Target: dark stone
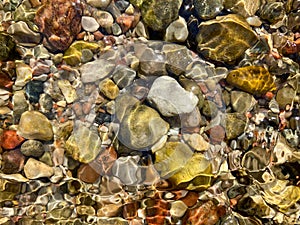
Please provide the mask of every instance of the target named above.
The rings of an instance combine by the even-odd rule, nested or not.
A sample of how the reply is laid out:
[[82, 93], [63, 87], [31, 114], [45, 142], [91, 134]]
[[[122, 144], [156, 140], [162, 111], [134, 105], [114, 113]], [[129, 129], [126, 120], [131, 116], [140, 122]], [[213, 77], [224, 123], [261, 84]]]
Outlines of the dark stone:
[[39, 81], [37, 81], [33, 80], [33, 81], [28, 82], [25, 89], [26, 91], [26, 93], [30, 102], [34, 103], [38, 103], [40, 95], [43, 93], [44, 86], [43, 88], [43, 82]]
[[95, 119], [95, 123], [96, 123], [100, 125], [104, 123], [108, 123], [111, 122], [111, 116], [110, 114], [102, 113], [98, 113]]

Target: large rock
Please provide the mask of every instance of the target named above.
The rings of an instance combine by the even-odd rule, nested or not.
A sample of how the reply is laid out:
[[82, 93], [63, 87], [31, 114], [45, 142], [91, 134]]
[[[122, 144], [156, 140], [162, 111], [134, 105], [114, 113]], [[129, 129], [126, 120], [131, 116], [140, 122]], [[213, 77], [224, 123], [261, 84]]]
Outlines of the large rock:
[[243, 55], [248, 48], [254, 45], [257, 40], [256, 34], [254, 33], [249, 25], [244, 18], [235, 14], [231, 14], [224, 16], [220, 16], [215, 19], [206, 22], [202, 22], [199, 27], [199, 32], [197, 36], [198, 46], [198, 52], [202, 54], [204, 57], [214, 61], [222, 62], [230, 64], [234, 63], [243, 56]]
[[31, 158], [29, 158], [24, 167], [24, 172], [26, 177], [30, 179], [35, 179], [43, 177], [51, 177], [54, 173], [54, 169], [46, 164], [35, 159]]
[[18, 134], [23, 137], [27, 139], [36, 139], [45, 141], [49, 141], [53, 139], [53, 135], [52, 126], [50, 122], [45, 115], [37, 111], [25, 111], [21, 116], [18, 128]]
[[118, 138], [124, 145], [132, 149], [139, 150], [144, 150], [148, 148], [157, 142], [162, 136], [166, 134], [169, 128], [169, 124], [162, 119], [158, 113], [153, 109], [147, 106], [138, 104], [134, 106], [130, 109], [127, 109], [123, 118], [120, 124], [120, 128]]
[[163, 76], [156, 79], [153, 84], [151, 88], [147, 97], [148, 101], [159, 110], [162, 115], [167, 116], [174, 116], [179, 114], [188, 113], [192, 112], [196, 106], [198, 102], [198, 98], [194, 94], [183, 89], [176, 80], [167, 76]]

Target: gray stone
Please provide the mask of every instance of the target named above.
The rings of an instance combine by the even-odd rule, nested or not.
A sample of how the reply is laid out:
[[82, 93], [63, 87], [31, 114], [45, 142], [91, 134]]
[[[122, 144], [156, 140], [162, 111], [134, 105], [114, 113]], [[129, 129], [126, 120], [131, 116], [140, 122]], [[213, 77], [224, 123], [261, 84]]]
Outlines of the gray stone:
[[213, 18], [221, 12], [223, 8], [223, 0], [213, 0], [215, 1], [207, 0], [195, 0], [194, 3], [195, 10], [199, 17], [203, 19], [211, 19]]
[[231, 99], [231, 103], [232, 107], [236, 112], [243, 113], [250, 111], [252, 109], [256, 102], [255, 98], [250, 94], [242, 91], [232, 91], [230, 94]]
[[95, 19], [95, 18], [87, 16], [82, 16], [81, 21], [82, 28], [86, 31], [90, 32], [94, 32], [97, 31], [100, 26], [96, 20]]
[[28, 104], [26, 100], [24, 91], [22, 90], [15, 92], [13, 98], [13, 103], [12, 101], [14, 107], [13, 108], [13, 112], [14, 122], [17, 123], [18, 123], [22, 114], [23, 113], [28, 110], [29, 105]]
[[285, 108], [287, 104], [291, 104], [296, 95], [295, 90], [291, 87], [289, 85], [278, 90], [277, 95], [276, 93], [276, 98], [275, 98], [281, 109], [285, 109]]
[[124, 88], [130, 85], [133, 81], [136, 76], [136, 71], [125, 66], [119, 65], [118, 65], [113, 73], [112, 78], [119, 88]]
[[217, 106], [214, 102], [207, 100], [205, 100], [202, 108], [202, 114], [206, 116], [206, 117], [213, 118], [217, 115], [218, 111], [219, 111]]
[[67, 103], [70, 104], [68, 103], [73, 103], [78, 97], [76, 93], [75, 87], [74, 89], [71, 84], [68, 80], [58, 80], [58, 85], [61, 91], [64, 96]]
[[185, 42], [188, 36], [188, 30], [186, 21], [181, 17], [178, 18], [178, 19], [170, 24], [166, 30], [165, 37], [164, 35], [164, 40], [170, 42]]
[[35, 139], [40, 140], [49, 141], [53, 139], [53, 134], [51, 122], [47, 119], [48, 118], [38, 111], [25, 111], [21, 116], [20, 121], [18, 127], [18, 134], [23, 137], [27, 139]]
[[13, 36], [16, 41], [17, 39], [18, 44], [28, 47], [32, 47], [40, 43], [41, 39], [41, 35], [38, 33], [32, 31], [25, 22], [21, 21], [19, 21], [9, 26], [7, 32]]
[[148, 94], [147, 98], [151, 105], [152, 105], [158, 109], [162, 115], [167, 116], [174, 116], [179, 114], [188, 113], [192, 112], [196, 106], [198, 102], [198, 98], [194, 94], [183, 89], [176, 80], [167, 76], [163, 76], [156, 79], [153, 84]]
[[54, 174], [54, 169], [46, 164], [35, 159], [31, 158], [29, 158], [26, 163], [24, 167], [24, 171], [25, 175], [28, 179], [35, 179], [45, 177], [49, 178], [50, 177]]
[[110, 4], [111, 0], [87, 0], [87, 3], [95, 7], [100, 8], [104, 8], [108, 6]]
[[101, 80], [109, 76], [115, 66], [115, 64], [111, 62], [104, 59], [99, 59], [94, 61], [93, 61], [85, 64], [80, 67], [81, 77], [83, 83], [87, 83], [94, 82], [98, 80]]
[[20, 149], [23, 155], [28, 156], [39, 157], [43, 155], [44, 151], [44, 147], [42, 142], [35, 140], [27, 140], [21, 145], [21, 149]]

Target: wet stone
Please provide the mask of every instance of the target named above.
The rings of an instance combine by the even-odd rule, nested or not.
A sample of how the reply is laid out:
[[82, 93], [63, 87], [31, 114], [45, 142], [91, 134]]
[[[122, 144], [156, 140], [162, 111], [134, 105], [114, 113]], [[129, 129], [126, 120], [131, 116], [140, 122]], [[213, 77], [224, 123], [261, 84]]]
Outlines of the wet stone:
[[24, 172], [26, 177], [30, 179], [35, 179], [43, 177], [51, 177], [54, 173], [54, 169], [51, 167], [42, 162], [39, 161], [32, 158], [29, 158], [26, 163], [24, 167]]
[[123, 88], [124, 88], [130, 85], [133, 81], [136, 76], [136, 71], [127, 67], [121, 65], [117, 65], [112, 75], [112, 78], [114, 82], [115, 82], [118, 87]]
[[103, 80], [103, 81], [99, 83], [99, 88], [101, 93], [102, 93], [107, 97], [110, 99], [114, 99], [118, 96], [119, 92], [119, 89], [117, 85], [110, 79], [107, 79]]
[[236, 113], [227, 113], [225, 116], [225, 125], [226, 135], [227, 139], [233, 139], [237, 137], [243, 133], [246, 126], [246, 117], [244, 114]]
[[17, 62], [16, 65], [16, 72], [17, 78], [14, 84], [16, 86], [24, 87], [28, 82], [32, 79], [33, 71], [30, 66], [22, 62]]
[[14, 38], [20, 45], [28, 47], [32, 47], [40, 43], [41, 39], [41, 35], [38, 33], [32, 31], [25, 22], [21, 21], [18, 22], [13, 24], [8, 28], [7, 32], [13, 36]]
[[20, 149], [23, 155], [28, 156], [39, 157], [43, 155], [44, 151], [44, 147], [42, 142], [35, 140], [28, 140], [22, 144], [21, 149]]
[[13, 112], [14, 122], [17, 123], [18, 123], [21, 116], [23, 112], [27, 111], [28, 109], [28, 104], [26, 100], [24, 91], [22, 89], [21, 91], [17, 91], [14, 93], [13, 100], [13, 106], [14, 104]]
[[23, 168], [24, 166], [25, 158], [23, 154], [17, 149], [18, 150], [5, 151], [2, 155], [2, 164], [1, 171], [6, 174], [12, 174], [20, 172]]
[[23, 137], [27, 139], [35, 139], [39, 140], [48, 141], [52, 140], [53, 136], [52, 126], [49, 120], [41, 113], [37, 111], [25, 111], [21, 116], [18, 128], [18, 134]]
[[183, 138], [189, 146], [193, 149], [197, 151], [204, 151], [208, 150], [209, 146], [210, 146], [208, 142], [199, 134], [198, 133], [195, 133], [191, 134], [185, 134], [184, 133]]
[[81, 20], [81, 24], [84, 30], [89, 32], [93, 32], [97, 31], [100, 25], [98, 23], [93, 17], [86, 16], [82, 16]]
[[104, 8], [108, 6], [110, 4], [111, 0], [87, 0], [87, 3], [95, 7], [100, 8]]
[[230, 14], [225, 16], [220, 16], [215, 19], [206, 22], [202, 22], [199, 27], [199, 32], [197, 36], [198, 46], [198, 52], [208, 59], [215, 61], [231, 64], [240, 59], [248, 48], [255, 44], [257, 40], [256, 34], [252, 30], [244, 18], [235, 14]]
[[[162, 115], [167, 116], [172, 116], [184, 113], [189, 113], [193, 111], [196, 106], [198, 102], [198, 98], [193, 94], [184, 90], [177, 82], [176, 80], [170, 77], [164, 76], [156, 79], [150, 89], [149, 93], [147, 97], [148, 101], [158, 109]], [[186, 102], [191, 103], [187, 105]]]
[[172, 42], [185, 42], [188, 36], [188, 30], [186, 21], [181, 17], [178, 17], [180, 18], [173, 22], [167, 27], [166, 32], [164, 39], [165, 41]]
[[218, 111], [219, 111], [217, 106], [214, 102], [207, 100], [205, 100], [203, 104], [202, 111], [201, 111], [203, 115], [209, 118], [213, 118], [217, 115]]
[[232, 108], [233, 106], [234, 111], [241, 113], [244, 113], [252, 110], [250, 109], [254, 106], [255, 100], [253, 96], [245, 92], [237, 91], [232, 91], [230, 94], [231, 102]]
[[209, 1], [211, 0], [195, 0], [194, 2], [194, 6], [198, 16], [203, 19], [211, 19], [213, 18], [221, 12], [223, 8], [223, 0]]
[[110, 30], [114, 22], [114, 19], [112, 15], [108, 12], [100, 10], [98, 10], [93, 13], [93, 17], [94, 17], [100, 26], [101, 27], [106, 28], [104, 29], [108, 29]]
[[58, 85], [61, 91], [64, 96], [67, 103], [70, 104], [68, 103], [73, 103], [78, 97], [76, 93], [75, 87], [74, 89], [71, 84], [68, 80], [58, 80]]
[[0, 60], [5, 60], [12, 59], [14, 57], [15, 53], [15, 43], [12, 38], [12, 37], [6, 34], [0, 33]]
[[77, 175], [79, 179], [87, 183], [93, 183], [95, 182], [99, 179], [100, 175], [95, 169], [92, 164], [83, 164], [85, 165], [81, 165], [78, 170]]
[[1, 135], [0, 138], [1, 147], [7, 150], [13, 149], [19, 146], [25, 139], [19, 136], [15, 130], [4, 130]]
[[[171, 22], [175, 21], [178, 17], [179, 8], [180, 8], [182, 1], [180, 0], [169, 0], [162, 2], [158, 0], [151, 0], [147, 1], [140, 1], [142, 2], [140, 7], [144, 23], [153, 30], [158, 31], [165, 29]], [[131, 3], [136, 4], [132, 0]]]
[[271, 23], [274, 23], [280, 20], [284, 17], [285, 13], [284, 4], [281, 2], [271, 2], [264, 5], [264, 6], [260, 12], [260, 15], [262, 19], [266, 19], [267, 20]]
[[247, 17], [255, 15], [256, 11], [257, 12], [261, 5], [261, 2], [258, 0], [254, 0], [250, 2], [245, 0], [223, 0], [224, 2], [224, 7], [231, 12], [239, 14], [246, 18]]
[[30, 102], [37, 103], [39, 100], [40, 95], [42, 94], [44, 89], [43, 84], [44, 83], [40, 81], [36, 81], [35, 80], [28, 82], [25, 88], [26, 93]]
[[276, 95], [276, 100], [279, 105], [279, 106], [281, 109], [285, 109], [286, 105], [291, 104], [295, 97], [295, 91], [292, 87], [288, 86], [287, 86], [278, 90], [278, 91]]

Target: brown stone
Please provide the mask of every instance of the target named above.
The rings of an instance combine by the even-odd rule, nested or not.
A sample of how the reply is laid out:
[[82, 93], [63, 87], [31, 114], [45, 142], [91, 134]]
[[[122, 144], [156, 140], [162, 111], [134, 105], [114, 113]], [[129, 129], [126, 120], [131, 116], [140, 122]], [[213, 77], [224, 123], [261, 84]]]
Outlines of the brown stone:
[[21, 150], [10, 150], [12, 151], [7, 151], [2, 154], [2, 172], [7, 174], [11, 174], [20, 172], [23, 168], [24, 166], [25, 156], [19, 151]]
[[62, 0], [45, 0], [41, 2], [44, 4], [39, 8], [36, 14], [35, 20], [40, 30], [39, 31], [44, 34], [51, 50], [54, 52], [58, 50], [63, 51], [67, 49], [71, 44], [81, 29], [82, 6], [80, 2], [75, 0], [68, 0], [70, 1]]
[[210, 142], [213, 144], [220, 144], [225, 138], [225, 130], [222, 126], [218, 125], [216, 126], [215, 126], [210, 129], [209, 128], [209, 132]]
[[20, 145], [25, 139], [23, 137], [19, 136], [15, 130], [5, 130], [0, 138], [1, 147], [8, 150], [11, 149], [13, 149]]
[[91, 165], [93, 164], [84, 164], [80, 166], [77, 173], [78, 178], [83, 181], [87, 183], [93, 183], [97, 181], [100, 176], [99, 172]]

